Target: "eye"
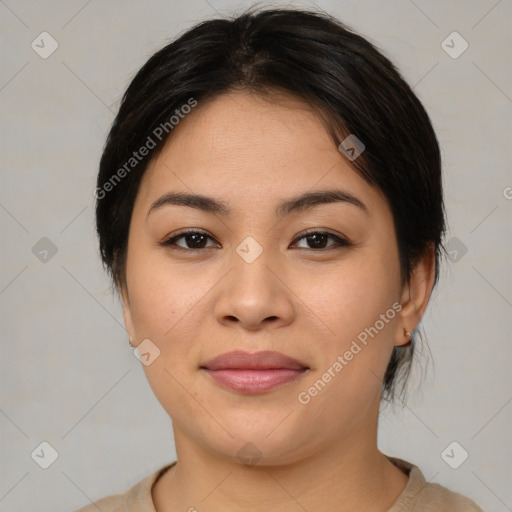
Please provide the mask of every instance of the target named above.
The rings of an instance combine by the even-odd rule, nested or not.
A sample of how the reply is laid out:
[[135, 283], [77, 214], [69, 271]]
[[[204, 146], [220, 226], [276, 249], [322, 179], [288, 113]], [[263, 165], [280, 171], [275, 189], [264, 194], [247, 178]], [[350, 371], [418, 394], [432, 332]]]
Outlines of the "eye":
[[[196, 230], [187, 230], [189, 231], [184, 231], [160, 243], [160, 245], [165, 246], [176, 246], [177, 249], [188, 250], [193, 249], [198, 250], [210, 248], [204, 244], [208, 239], [213, 240], [213, 238], [205, 232]], [[185, 243], [185, 246], [176, 243], [179, 239], [184, 239]]]
[[[206, 244], [209, 239], [214, 240], [209, 234], [203, 231], [195, 230], [187, 230], [177, 234], [161, 242], [160, 245], [180, 250], [200, 250], [210, 248]], [[344, 238], [329, 232], [317, 231], [311, 230], [296, 239], [294, 246], [298, 241], [305, 240], [308, 245], [312, 245], [312, 247], [300, 247], [298, 248], [318, 251], [342, 246], [348, 246], [352, 245], [349, 241]], [[326, 246], [326, 242], [330, 238], [336, 242]], [[185, 246], [178, 243], [183, 238]]]
[[[352, 245], [349, 241], [344, 238], [329, 232], [315, 231], [308, 231], [308, 232], [295, 240], [299, 240], [297, 241], [306, 240], [306, 244], [310, 244], [314, 247], [298, 247], [300, 248], [320, 250], [328, 249], [334, 246], [348, 246]], [[337, 242], [326, 247], [326, 241], [330, 238]]]

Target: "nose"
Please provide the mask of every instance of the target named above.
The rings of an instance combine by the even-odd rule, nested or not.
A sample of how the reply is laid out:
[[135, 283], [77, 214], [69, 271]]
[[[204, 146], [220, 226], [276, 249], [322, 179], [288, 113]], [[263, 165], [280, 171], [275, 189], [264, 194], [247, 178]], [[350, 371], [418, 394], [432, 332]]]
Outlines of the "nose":
[[215, 315], [218, 322], [227, 326], [235, 326], [251, 331], [282, 327], [291, 323], [295, 315], [294, 296], [290, 288], [290, 283], [286, 283], [285, 272], [278, 265], [275, 258], [271, 258], [264, 249], [259, 256], [252, 261], [241, 256], [237, 253], [233, 254], [231, 270], [219, 284], [215, 305]]

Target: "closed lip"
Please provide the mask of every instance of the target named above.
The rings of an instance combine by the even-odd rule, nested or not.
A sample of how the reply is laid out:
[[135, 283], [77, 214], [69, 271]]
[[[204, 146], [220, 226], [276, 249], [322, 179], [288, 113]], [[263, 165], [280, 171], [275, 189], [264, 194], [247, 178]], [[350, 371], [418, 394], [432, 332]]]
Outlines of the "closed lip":
[[215, 370], [237, 369], [242, 370], [258, 370], [281, 369], [304, 370], [310, 367], [295, 359], [275, 351], [263, 351], [252, 353], [240, 350], [236, 350], [222, 354], [200, 365], [200, 369]]

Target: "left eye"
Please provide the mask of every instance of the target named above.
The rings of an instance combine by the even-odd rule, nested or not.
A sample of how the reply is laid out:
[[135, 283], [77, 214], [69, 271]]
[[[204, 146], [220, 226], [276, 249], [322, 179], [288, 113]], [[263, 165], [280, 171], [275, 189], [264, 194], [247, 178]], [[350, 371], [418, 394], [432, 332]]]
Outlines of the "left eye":
[[[206, 246], [208, 239], [214, 240], [211, 236], [204, 232], [200, 231], [186, 231], [172, 237], [162, 242], [161, 245], [166, 246], [184, 250], [188, 250], [192, 249], [197, 250], [205, 249], [213, 246]], [[346, 239], [328, 232], [312, 231], [298, 237], [295, 241], [295, 245], [302, 240], [305, 240], [308, 245], [312, 245], [312, 247], [298, 247], [304, 249], [321, 250], [335, 246], [350, 246], [351, 244]], [[185, 247], [175, 242], [182, 239], [185, 239]], [[336, 242], [326, 246], [326, 242], [330, 238]]]
[[330, 238], [337, 242], [326, 247], [329, 248], [337, 245], [340, 246], [347, 246], [351, 245], [346, 239], [328, 232], [311, 231], [303, 235], [296, 240], [304, 240], [308, 241], [305, 243], [311, 243], [314, 247], [304, 247], [307, 249], [319, 249], [321, 250], [326, 248], [325, 244], [326, 240]]

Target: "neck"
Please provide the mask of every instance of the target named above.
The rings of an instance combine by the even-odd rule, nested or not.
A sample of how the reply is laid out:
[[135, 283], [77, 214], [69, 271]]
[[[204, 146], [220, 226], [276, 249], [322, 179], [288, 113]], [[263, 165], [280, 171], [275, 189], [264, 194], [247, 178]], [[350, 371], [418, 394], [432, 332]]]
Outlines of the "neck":
[[162, 477], [153, 488], [153, 498], [157, 512], [169, 512], [173, 510], [207, 510], [211, 512], [225, 511], [228, 504], [230, 512], [281, 510], [299, 511], [320, 509], [325, 512], [386, 511], [391, 507], [407, 484], [408, 477], [392, 464], [377, 448], [376, 436], [360, 431], [322, 449], [318, 449], [294, 462], [281, 465], [261, 462], [251, 466], [219, 456], [199, 446], [174, 425], [178, 463]]

